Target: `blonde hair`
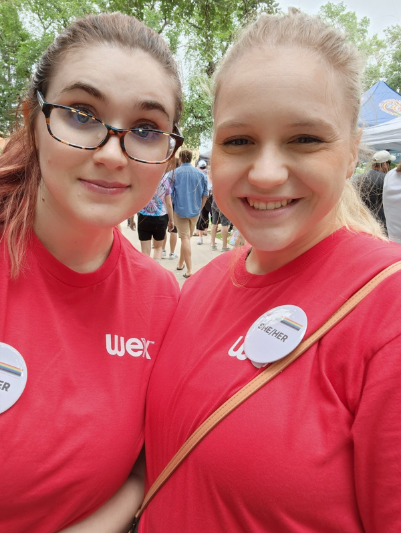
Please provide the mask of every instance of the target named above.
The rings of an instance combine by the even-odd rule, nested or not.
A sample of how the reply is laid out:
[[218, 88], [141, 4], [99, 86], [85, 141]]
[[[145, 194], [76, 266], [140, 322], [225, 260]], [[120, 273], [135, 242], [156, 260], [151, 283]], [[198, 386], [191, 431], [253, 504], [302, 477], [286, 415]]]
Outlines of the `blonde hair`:
[[[325, 59], [328, 65], [339, 75], [344, 96], [350, 110], [351, 124], [351, 132], [355, 139], [359, 132], [358, 121], [360, 105], [363, 59], [354, 45], [347, 41], [347, 35], [328, 25], [319, 17], [307, 15], [291, 7], [287, 15], [261, 15], [257, 21], [246, 27], [236, 42], [219, 64], [214, 80], [215, 100], [226, 73], [239, 58], [252, 49], [264, 47], [294, 47], [306, 49]], [[340, 224], [351, 230], [368, 233], [378, 238], [386, 240], [383, 228], [366, 207], [350, 181], [347, 180], [341, 197], [337, 206], [337, 219]]]

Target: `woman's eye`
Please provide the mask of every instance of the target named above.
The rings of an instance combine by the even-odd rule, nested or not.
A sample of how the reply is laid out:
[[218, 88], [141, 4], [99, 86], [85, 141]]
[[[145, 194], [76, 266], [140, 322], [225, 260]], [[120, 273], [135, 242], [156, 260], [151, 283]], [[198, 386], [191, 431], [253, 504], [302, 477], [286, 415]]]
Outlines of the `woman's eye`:
[[83, 105], [78, 104], [74, 104], [76, 105], [70, 106], [74, 109], [83, 113], [92, 115], [92, 116], [94, 115], [93, 110]]
[[224, 142], [223, 144], [227, 146], [243, 146], [248, 144], [251, 142], [247, 139], [242, 138], [238, 138], [236, 139], [232, 139]]
[[134, 133], [139, 137], [145, 139], [146, 139], [157, 136], [157, 133], [150, 131], [149, 132], [149, 128], [144, 128], [140, 127], [142, 128], [136, 128]]
[[296, 139], [296, 143], [305, 144], [319, 143], [323, 142], [319, 139], [314, 137], [308, 136], [303, 136]]
[[136, 125], [131, 128], [133, 129], [149, 130], [159, 129], [155, 124], [151, 123], [139, 123], [141, 124], [136, 124]]
[[74, 116], [75, 120], [81, 124], [87, 124], [88, 122], [93, 120], [92, 118], [82, 112], [78, 111], [80, 112], [74, 114]]

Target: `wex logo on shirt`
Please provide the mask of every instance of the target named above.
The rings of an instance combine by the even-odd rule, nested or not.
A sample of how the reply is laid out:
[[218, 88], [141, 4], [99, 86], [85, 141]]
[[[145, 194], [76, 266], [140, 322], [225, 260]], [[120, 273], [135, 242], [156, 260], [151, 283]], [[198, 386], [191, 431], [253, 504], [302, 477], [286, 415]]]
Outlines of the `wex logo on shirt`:
[[134, 357], [144, 357], [147, 359], [151, 359], [148, 350], [150, 344], [154, 344], [154, 341], [148, 341], [142, 337], [141, 339], [135, 338], [130, 338], [125, 342], [124, 337], [119, 337], [118, 335], [114, 335], [114, 340], [112, 340], [112, 334], [106, 334], [106, 348], [107, 352], [111, 355], [124, 356], [125, 352]]
[[241, 335], [229, 350], [228, 355], [232, 357], [237, 357], [237, 359], [242, 360], [248, 359], [247, 358], [244, 349], [244, 342], [240, 342], [245, 338]]

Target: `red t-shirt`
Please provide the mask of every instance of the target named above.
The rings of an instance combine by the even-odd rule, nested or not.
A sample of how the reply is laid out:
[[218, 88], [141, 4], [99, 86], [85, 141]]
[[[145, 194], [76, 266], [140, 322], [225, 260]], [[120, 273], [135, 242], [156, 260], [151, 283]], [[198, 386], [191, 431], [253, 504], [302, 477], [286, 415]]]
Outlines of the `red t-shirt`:
[[[141, 518], [139, 533], [242, 532], [263, 533], [399, 533], [401, 529], [401, 303], [401, 274], [397, 273], [382, 283], [345, 319], [283, 372], [239, 407], [208, 434], [161, 489]], [[302, 307], [308, 318], [307, 336], [318, 328], [354, 293], [383, 268], [401, 259], [401, 246], [341, 229], [281, 269], [263, 276], [251, 275], [245, 269], [245, 251], [223, 255], [213, 261], [185, 284], [178, 307], [152, 374], [148, 390], [146, 422], [147, 486], [152, 483], [186, 439], [217, 408], [261, 371], [244, 358], [242, 344], [247, 331], [257, 318], [271, 308], [290, 304]]]
[[[20, 352], [26, 362], [28, 378], [25, 389], [18, 401], [0, 416], [0, 531], [6, 533], [54, 533], [91, 513], [111, 497], [127, 478], [143, 444], [143, 432], [145, 396], [151, 370], [178, 301], [178, 286], [173, 276], [150, 259], [137, 251], [116, 229], [112, 249], [105, 263], [93, 273], [79, 274], [57, 261], [34, 235], [27, 251], [27, 267], [16, 280], [9, 280], [4, 243], [0, 249], [0, 342], [10, 345]], [[0, 381], [8, 379], [3, 372]]]

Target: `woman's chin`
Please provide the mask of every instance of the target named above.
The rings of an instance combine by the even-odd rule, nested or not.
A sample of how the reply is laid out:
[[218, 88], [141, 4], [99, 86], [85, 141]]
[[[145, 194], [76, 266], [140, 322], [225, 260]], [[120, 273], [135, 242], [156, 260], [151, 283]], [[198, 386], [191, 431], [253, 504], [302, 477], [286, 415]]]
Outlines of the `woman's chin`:
[[259, 230], [239, 232], [243, 235], [246, 242], [256, 250], [268, 253], [279, 252], [288, 248], [293, 241], [290, 235], [283, 235], [282, 230], [269, 229], [269, 230]]

